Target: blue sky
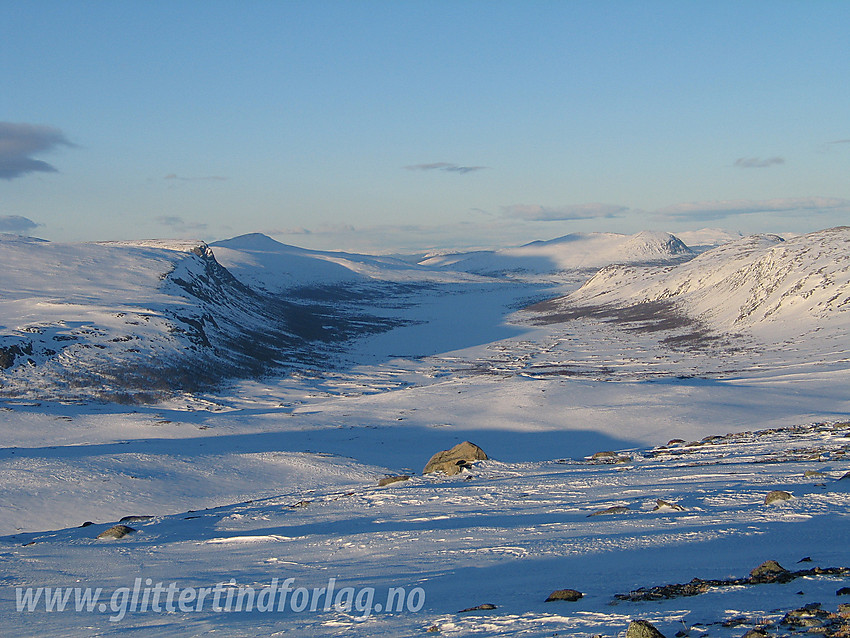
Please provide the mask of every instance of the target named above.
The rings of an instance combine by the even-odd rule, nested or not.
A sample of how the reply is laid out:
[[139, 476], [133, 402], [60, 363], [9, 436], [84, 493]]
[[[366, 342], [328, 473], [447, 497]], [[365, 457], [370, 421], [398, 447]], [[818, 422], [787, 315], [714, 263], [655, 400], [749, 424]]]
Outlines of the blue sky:
[[282, 241], [312, 247], [378, 251], [509, 244], [581, 231], [687, 230], [713, 226], [746, 232], [803, 232], [847, 223], [850, 218], [850, 46], [850, 3], [844, 1], [626, 2], [533, 1], [231, 2], [0, 2], [0, 231], [22, 232], [56, 240], [91, 240], [178, 236], [212, 240], [249, 232], [265, 232]]

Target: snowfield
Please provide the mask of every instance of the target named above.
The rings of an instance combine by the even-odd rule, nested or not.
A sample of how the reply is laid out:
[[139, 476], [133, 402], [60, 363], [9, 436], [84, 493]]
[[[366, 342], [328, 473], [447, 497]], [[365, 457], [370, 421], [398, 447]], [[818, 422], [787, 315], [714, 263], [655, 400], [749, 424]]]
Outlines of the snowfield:
[[[676, 238], [663, 233], [573, 236], [483, 255], [433, 256], [418, 263], [397, 258], [306, 251], [255, 234], [215, 244], [151, 242], [69, 245], [4, 237], [0, 340], [5, 359], [0, 406], [0, 623], [3, 636], [221, 635], [236, 636], [554, 636], [622, 636], [632, 619], [647, 619], [665, 635], [738, 637], [759, 625], [772, 637], [821, 628], [826, 635], [844, 635], [837, 592], [850, 583], [850, 561], [846, 539], [850, 503], [850, 367], [848, 332], [850, 229], [839, 228], [785, 240], [769, 235], [737, 239], [716, 231], [702, 234], [719, 245], [695, 256]], [[229, 363], [212, 384], [185, 388], [179, 380], [153, 403], [120, 404], [92, 399], [143, 390], [103, 371], [130, 361], [165, 372], [188, 360], [192, 371], [221, 356]], [[490, 456], [455, 476], [421, 473], [431, 455], [468, 439]], [[774, 582], [762, 583], [749, 572], [769, 559], [782, 565]], [[102, 589], [89, 611], [73, 609], [86, 587]], [[289, 578], [289, 599], [271, 609], [263, 604]], [[554, 590], [580, 591], [579, 600], [544, 602]], [[264, 356], [244, 346], [271, 330]], [[96, 538], [117, 524], [131, 528], [123, 538]], [[586, 271], [589, 254], [606, 256], [599, 273]], [[65, 393], [76, 370], [90, 380]], [[154, 609], [151, 589], [160, 583], [163, 600]], [[767, 494], [780, 491], [790, 497], [765, 505]], [[383, 487], [379, 479], [409, 476]]]

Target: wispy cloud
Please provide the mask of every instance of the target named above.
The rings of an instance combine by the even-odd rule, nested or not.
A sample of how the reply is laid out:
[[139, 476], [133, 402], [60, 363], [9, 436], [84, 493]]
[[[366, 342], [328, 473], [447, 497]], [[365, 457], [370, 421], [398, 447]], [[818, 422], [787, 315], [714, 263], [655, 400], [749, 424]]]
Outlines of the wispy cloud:
[[154, 219], [158, 223], [169, 228], [173, 231], [179, 234], [183, 234], [202, 233], [206, 232], [208, 228], [208, 224], [195, 222], [186, 222], [181, 216], [159, 216]]
[[658, 216], [664, 219], [680, 220], [684, 219], [704, 221], [717, 220], [735, 216], [759, 213], [780, 213], [785, 214], [802, 213], [813, 214], [843, 212], [850, 212], [850, 199], [822, 197], [809, 197], [805, 198], [782, 198], [763, 200], [724, 200], [675, 204], [655, 211]]
[[827, 144], [832, 145], [850, 144], [850, 139], [838, 139], [840, 140], [835, 140], [827, 143]]
[[739, 158], [735, 161], [734, 165], [739, 168], [765, 168], [778, 165], [781, 165], [785, 163], [785, 159], [783, 157], [775, 156], [763, 159], [755, 157], [745, 158]]
[[485, 166], [467, 166], [444, 162], [437, 162], [437, 163], [410, 165], [404, 167], [405, 169], [413, 171], [435, 171], [452, 172], [462, 174], [464, 174], [489, 168]]
[[26, 233], [36, 228], [41, 225], [26, 217], [15, 215], [9, 215], [7, 216], [0, 216], [0, 232], [11, 233]]
[[163, 179], [170, 181], [188, 182], [209, 181], [225, 181], [229, 178], [222, 176], [215, 176], [185, 177], [173, 173], [165, 175]]
[[58, 172], [54, 166], [42, 160], [35, 159], [33, 155], [48, 152], [62, 146], [73, 147], [60, 130], [53, 127], [23, 123], [0, 122], [0, 178], [9, 180], [36, 172]]
[[523, 219], [529, 221], [568, 221], [618, 217], [629, 208], [617, 205], [598, 203], [587, 203], [552, 207], [548, 206], [519, 204], [502, 207], [502, 214], [506, 217]]

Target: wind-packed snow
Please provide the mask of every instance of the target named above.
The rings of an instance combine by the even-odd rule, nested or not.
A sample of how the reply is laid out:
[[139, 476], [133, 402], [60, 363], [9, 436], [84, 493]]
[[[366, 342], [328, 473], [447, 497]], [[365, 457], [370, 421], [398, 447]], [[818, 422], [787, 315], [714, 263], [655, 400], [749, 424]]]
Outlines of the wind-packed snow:
[[[66, 245], [6, 239], [0, 247], [17, 267], [4, 277], [3, 338], [40, 340], [75, 329], [69, 318], [82, 314], [106, 336], [77, 335], [105, 357], [119, 353], [111, 335], [134, 334], [160, 345], [177, 315], [196, 318], [200, 308], [229, 330], [209, 333], [224, 344], [239, 323], [262, 321], [261, 303], [319, 299], [354, 322], [355, 311], [385, 320], [382, 330], [351, 331], [334, 357], [317, 344], [311, 359], [293, 360], [285, 375], [248, 376], [208, 391], [179, 391], [153, 405], [39, 399], [42, 389], [0, 400], [0, 622], [3, 636], [59, 635], [64, 636], [411, 636], [622, 636], [631, 619], [646, 618], [665, 634], [738, 638], [755, 625], [768, 625], [769, 635], [789, 635], [796, 628], [779, 624], [786, 613], [813, 602], [836, 613], [848, 574], [809, 575], [783, 584], [718, 586], [696, 596], [644, 602], [617, 597], [641, 588], [707, 579], [741, 578], [770, 558], [789, 570], [850, 566], [845, 530], [850, 512], [850, 428], [850, 348], [846, 320], [848, 229], [834, 229], [784, 241], [774, 235], [729, 242], [688, 261], [681, 254], [666, 265], [615, 265], [594, 276], [572, 270], [539, 279], [495, 272], [482, 276], [388, 258], [302, 251], [254, 234], [213, 246], [173, 243]], [[307, 595], [329, 586], [375, 596], [368, 608], [335, 609], [321, 600], [301, 611], [213, 610], [114, 611], [109, 596], [145, 583], [256, 593], [288, 578]], [[92, 611], [17, 611], [17, 587], [102, 587], [105, 605]], [[420, 474], [431, 455], [466, 440], [481, 446], [490, 458], [452, 477]], [[163, 327], [134, 331], [113, 314], [143, 311], [162, 317]], [[578, 602], [544, 602], [552, 590], [570, 588], [584, 593]], [[388, 613], [384, 608], [390, 588], [403, 588], [408, 605]], [[137, 530], [120, 539], [95, 538], [128, 515], [123, 524]], [[632, 242], [647, 256], [666, 239], [654, 234]], [[561, 239], [534, 249], [558, 252], [575, 240]], [[788, 491], [790, 500], [764, 505], [773, 490]], [[379, 488], [378, 479], [399, 474], [411, 477]]]

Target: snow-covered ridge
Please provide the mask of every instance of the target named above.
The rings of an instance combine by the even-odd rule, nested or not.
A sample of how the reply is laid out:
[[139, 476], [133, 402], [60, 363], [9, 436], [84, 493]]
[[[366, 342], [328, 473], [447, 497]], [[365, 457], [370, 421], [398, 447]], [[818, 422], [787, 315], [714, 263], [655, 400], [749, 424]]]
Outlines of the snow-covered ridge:
[[271, 299], [242, 284], [221, 266], [204, 242], [159, 241], [70, 244], [0, 239], [0, 292], [0, 393], [34, 398], [101, 397], [128, 401], [206, 386], [226, 376], [252, 376], [299, 357], [298, 349], [309, 340], [328, 340], [346, 337], [345, 320], [317, 315], [314, 311], [284, 300]]
[[564, 299], [565, 303], [588, 305], [618, 305], [667, 300], [673, 301], [690, 316], [697, 318], [718, 329], [741, 329], [770, 324], [774, 328], [809, 331], [831, 324], [850, 325], [850, 252], [850, 227], [838, 227], [785, 240], [775, 235], [759, 235], [743, 238], [708, 251], [688, 262], [672, 267], [641, 268], [632, 266], [611, 266], [600, 271], [580, 289]]
[[316, 286], [333, 286], [381, 282], [392, 282], [396, 283], [419, 282], [449, 283], [479, 280], [473, 275], [445, 273], [410, 263], [394, 257], [327, 251], [312, 250], [284, 244], [260, 233], [251, 233], [211, 244], [217, 260], [242, 282], [270, 293], [279, 293], [296, 288]]
[[464, 253], [427, 255], [420, 265], [488, 274], [509, 271], [521, 271], [541, 274], [560, 271], [596, 269], [611, 264], [670, 262], [692, 257], [691, 251], [681, 240], [667, 232], [643, 231], [634, 235], [611, 233], [575, 233], [547, 241], [536, 241], [522, 246], [506, 248], [494, 251], [479, 251]]

